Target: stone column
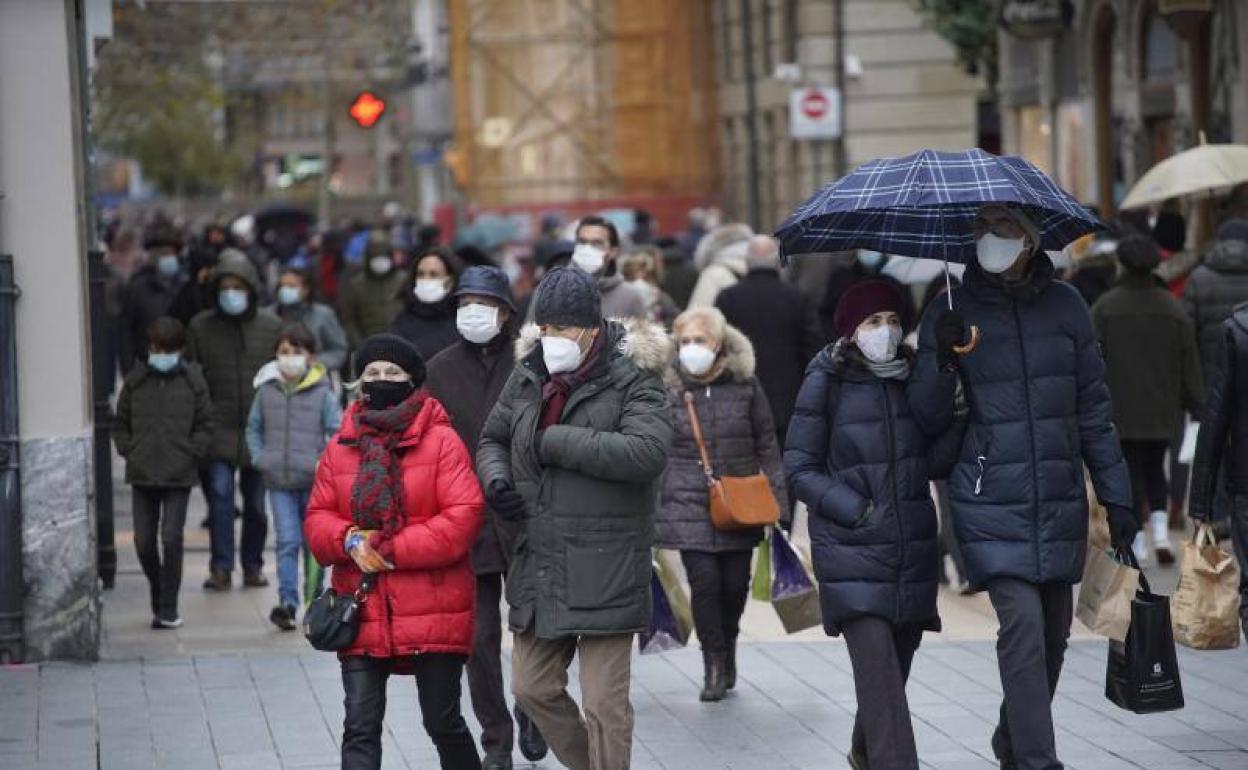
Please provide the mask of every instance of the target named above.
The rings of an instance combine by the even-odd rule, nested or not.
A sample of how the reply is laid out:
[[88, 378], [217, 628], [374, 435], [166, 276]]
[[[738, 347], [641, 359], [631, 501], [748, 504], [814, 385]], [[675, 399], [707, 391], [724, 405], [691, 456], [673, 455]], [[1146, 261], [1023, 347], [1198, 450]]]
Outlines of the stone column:
[[94, 658], [99, 653], [100, 617], [91, 463], [92, 453], [85, 230], [86, 207], [82, 168], [78, 30], [71, 0], [0, 0], [0, 205], [0, 251], [14, 255], [16, 280], [22, 292], [16, 308], [23, 529], [23, 565], [26, 588], [24, 623], [27, 659]]

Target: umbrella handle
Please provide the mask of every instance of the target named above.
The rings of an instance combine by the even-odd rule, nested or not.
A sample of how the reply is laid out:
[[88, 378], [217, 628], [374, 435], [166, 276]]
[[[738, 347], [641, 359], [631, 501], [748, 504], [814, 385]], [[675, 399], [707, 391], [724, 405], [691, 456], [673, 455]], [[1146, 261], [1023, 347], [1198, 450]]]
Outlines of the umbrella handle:
[[953, 351], [959, 355], [966, 355], [975, 350], [981, 340], [982, 336], [978, 326], [972, 325], [970, 328], [970, 337], [969, 341], [962, 345], [953, 345]]

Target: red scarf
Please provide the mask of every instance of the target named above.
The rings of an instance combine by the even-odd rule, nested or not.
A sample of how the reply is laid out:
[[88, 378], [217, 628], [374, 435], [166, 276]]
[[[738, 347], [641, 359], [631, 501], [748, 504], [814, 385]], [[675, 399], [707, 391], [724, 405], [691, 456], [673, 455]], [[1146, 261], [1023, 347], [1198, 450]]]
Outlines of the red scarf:
[[539, 430], [559, 423], [572, 391], [588, 380], [605, 344], [606, 329], [604, 327], [595, 338], [584, 360], [577, 369], [569, 373], [552, 375], [542, 386], [543, 407], [539, 422]]
[[389, 540], [402, 529], [406, 519], [398, 445], [425, 402], [428, 394], [423, 390], [418, 390], [402, 402], [386, 410], [358, 409], [354, 417], [361, 457], [358, 471], [352, 487], [351, 508], [354, 522], [362, 529], [377, 530], [380, 537], [374, 540]]

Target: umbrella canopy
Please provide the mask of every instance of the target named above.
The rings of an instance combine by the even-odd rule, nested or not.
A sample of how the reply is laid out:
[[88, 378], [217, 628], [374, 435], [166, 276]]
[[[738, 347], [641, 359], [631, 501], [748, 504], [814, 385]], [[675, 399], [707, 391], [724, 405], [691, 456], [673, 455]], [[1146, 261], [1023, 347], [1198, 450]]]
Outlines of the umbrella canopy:
[[1159, 203], [1171, 198], [1199, 195], [1209, 196], [1228, 191], [1234, 186], [1248, 181], [1248, 146], [1228, 144], [1202, 144], [1161, 161], [1141, 177], [1121, 203], [1121, 209], [1140, 208]]
[[908, 156], [873, 160], [828, 186], [802, 204], [774, 234], [782, 241], [782, 255], [837, 252], [860, 248], [914, 257], [966, 263], [974, 259], [976, 248], [973, 224], [980, 207], [988, 203], [1016, 204], [1025, 210], [1041, 234], [1040, 249], [1058, 251], [1080, 236], [1103, 227], [1097, 218], [1026, 160], [1013, 156], [995, 156], [978, 149], [959, 152], [924, 150]]

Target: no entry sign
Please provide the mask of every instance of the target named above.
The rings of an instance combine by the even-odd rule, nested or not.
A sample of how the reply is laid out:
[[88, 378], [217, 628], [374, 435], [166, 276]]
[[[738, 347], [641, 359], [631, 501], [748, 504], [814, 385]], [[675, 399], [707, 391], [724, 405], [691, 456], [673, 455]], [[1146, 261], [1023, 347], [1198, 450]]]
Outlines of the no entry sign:
[[841, 136], [841, 105], [839, 92], [835, 88], [815, 87], [805, 87], [792, 90], [790, 97], [790, 136], [795, 139], [833, 139]]

